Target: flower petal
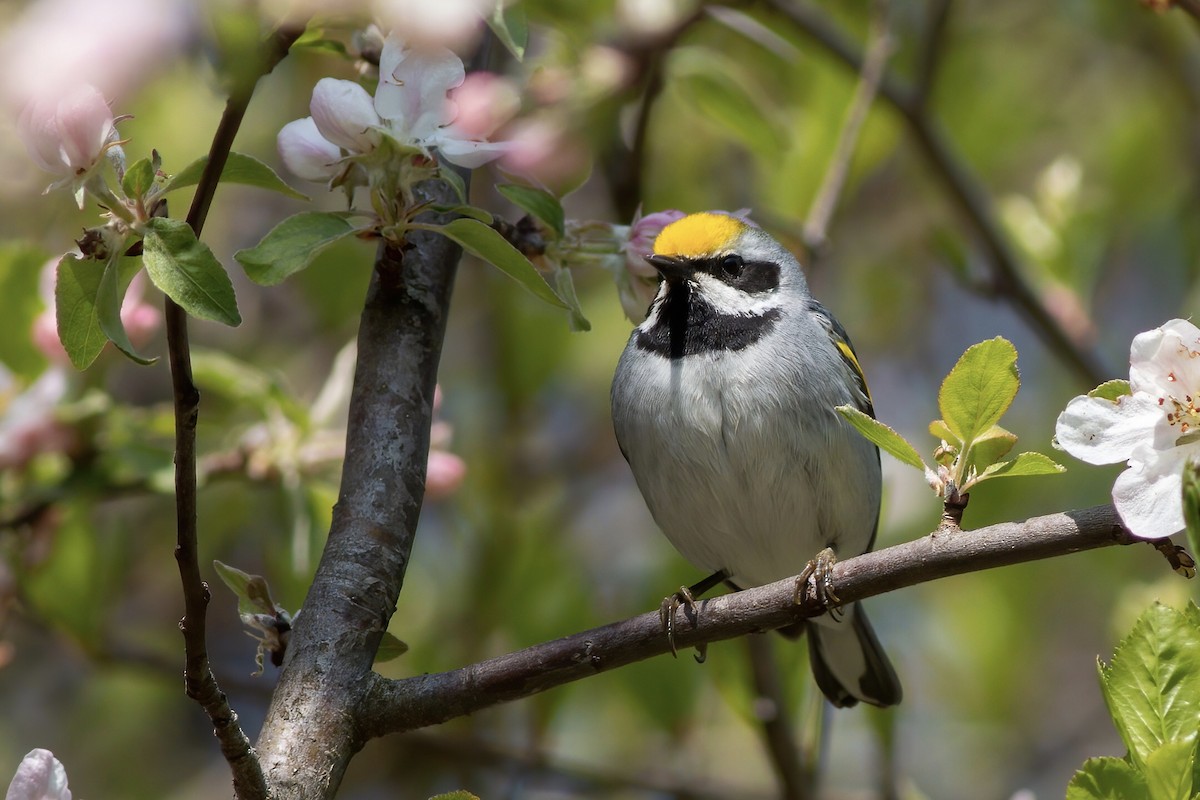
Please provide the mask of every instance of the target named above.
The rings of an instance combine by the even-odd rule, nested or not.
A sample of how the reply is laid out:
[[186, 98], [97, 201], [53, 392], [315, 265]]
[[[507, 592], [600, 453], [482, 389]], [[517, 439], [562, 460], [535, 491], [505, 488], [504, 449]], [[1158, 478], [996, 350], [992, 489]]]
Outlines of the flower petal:
[[1155, 402], [1145, 394], [1121, 397], [1115, 402], [1099, 398], [1080, 396], [1072, 399], [1057, 420], [1055, 434], [1058, 443], [1064, 450], [1082, 461], [1093, 464], [1109, 464], [1127, 460], [1137, 446], [1152, 439], [1156, 425], [1164, 415]]
[[491, 161], [503, 155], [511, 149], [512, 144], [508, 142], [485, 142], [457, 139], [448, 135], [435, 139], [431, 142], [446, 161], [462, 167], [473, 169]]
[[1136, 536], [1144, 538], [1159, 538], [1171, 536], [1184, 528], [1182, 505], [1182, 470], [1187, 457], [1195, 448], [1175, 448], [1166, 452], [1154, 451], [1154, 458], [1139, 458], [1117, 478], [1113, 488], [1113, 502], [1125, 526]]
[[447, 97], [448, 92], [463, 83], [465, 72], [461, 59], [450, 50], [442, 47], [416, 49], [406, 44], [395, 32], [386, 40], [380, 59], [380, 79], [375, 98], [375, 109], [382, 118], [386, 119], [401, 141], [422, 142], [434, 136], [442, 126], [449, 124], [455, 117], [456, 107]]
[[325, 139], [355, 154], [371, 152], [379, 141], [380, 133], [374, 129], [383, 124], [375, 110], [371, 96], [363, 87], [352, 81], [324, 77], [314, 87], [310, 108], [316, 128]]
[[338, 163], [343, 157], [340, 149], [321, 135], [312, 117], [307, 117], [289, 123], [282, 128], [277, 138], [278, 151], [287, 168], [294, 174], [303, 179], [318, 182], [328, 181], [338, 172]]
[[77, 173], [91, 169], [101, 157], [104, 147], [115, 133], [113, 115], [102, 93], [91, 85], [81, 85], [72, 89], [59, 101], [56, 113], [56, 121], [62, 149], [68, 165]]
[[18, 118], [18, 133], [30, 157], [39, 168], [56, 175], [65, 176], [71, 173], [62, 150], [56, 115], [57, 107], [56, 103], [43, 99], [31, 102], [24, 109]]
[[1133, 391], [1145, 391], [1158, 397], [1171, 396], [1182, 398], [1200, 389], [1200, 329], [1184, 319], [1173, 319], [1156, 329], [1139, 334], [1132, 342], [1130, 356], [1131, 365], [1130, 378]]
[[54, 756], [51, 751], [39, 748], [29, 752], [20, 763], [6, 793], [6, 800], [71, 800], [72, 796], [64, 767]]

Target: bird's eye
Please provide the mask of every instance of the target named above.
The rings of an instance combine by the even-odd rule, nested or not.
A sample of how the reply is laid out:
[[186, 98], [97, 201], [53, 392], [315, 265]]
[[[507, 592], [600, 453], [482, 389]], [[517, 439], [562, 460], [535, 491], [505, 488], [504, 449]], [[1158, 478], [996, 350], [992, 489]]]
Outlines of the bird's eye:
[[740, 256], [735, 254], [730, 254], [723, 257], [720, 262], [720, 267], [723, 278], [736, 278], [740, 276], [743, 270], [744, 262]]

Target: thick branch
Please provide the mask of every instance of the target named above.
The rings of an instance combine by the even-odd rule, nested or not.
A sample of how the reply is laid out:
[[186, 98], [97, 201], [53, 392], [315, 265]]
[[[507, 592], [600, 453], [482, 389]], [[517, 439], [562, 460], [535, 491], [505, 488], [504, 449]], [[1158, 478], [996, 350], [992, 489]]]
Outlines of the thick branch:
[[[390, 681], [371, 672], [371, 686], [357, 710], [364, 735], [370, 737], [422, 728], [671, 651], [657, 611], [446, 672]], [[990, 526], [976, 531], [939, 531], [920, 539], [837, 563], [833, 572], [837, 595], [847, 603], [938, 578], [1134, 541], [1121, 527], [1113, 507], [1109, 505]], [[782, 627], [825, 612], [811, 586], [800, 604], [794, 604], [795, 580], [789, 579], [697, 603], [698, 615], [676, 620], [675, 641], [682, 648]]]
[[[975, 232], [988, 255], [995, 289], [1021, 313], [1038, 336], [1091, 387], [1111, 377], [1111, 373], [1091, 350], [1073, 340], [1051, 315], [1022, 277], [1019, 260], [1002, 229], [986, 192], [952, 148], [940, 126], [930, 116], [922, 96], [885, 74], [879, 84], [879, 94], [900, 113], [922, 153], [953, 201]], [[783, 0], [769, 0], [768, 4], [829, 53], [855, 71], [862, 72], [864, 57], [850, 40], [818, 13], [800, 3]]]
[[[200, 704], [211, 720], [223, 755], [232, 769], [235, 795], [242, 800], [267, 798], [267, 789], [262, 769], [254, 753], [212, 671], [207, 652], [206, 633], [206, 612], [211, 593], [201, 576], [198, 556], [196, 435], [200, 397], [192, 378], [187, 313], [168, 296], [165, 301], [165, 320], [174, 405], [175, 431], [175, 499], [177, 515], [177, 536], [175, 552], [186, 608], [179, 625], [184, 637], [186, 694]], [[231, 95], [214, 136], [207, 162], [186, 220], [199, 237], [227, 158], [253, 92], [254, 82]], [[280, 31], [271, 38], [264, 61], [262, 75], [270, 71], [285, 55], [302, 30]]]
[[[322, 798], [334, 795], [352, 755], [364, 743], [355, 719], [380, 638], [395, 608], [412, 546], [423, 497], [434, 391], [455, 268], [462, 251], [444, 236], [415, 232], [403, 251], [381, 244], [360, 322], [357, 366], [352, 391], [343, 476], [328, 541], [292, 635], [285, 664], [257, 746], [275, 798]], [[442, 183], [419, 187], [419, 198], [452, 205], [451, 189]]]

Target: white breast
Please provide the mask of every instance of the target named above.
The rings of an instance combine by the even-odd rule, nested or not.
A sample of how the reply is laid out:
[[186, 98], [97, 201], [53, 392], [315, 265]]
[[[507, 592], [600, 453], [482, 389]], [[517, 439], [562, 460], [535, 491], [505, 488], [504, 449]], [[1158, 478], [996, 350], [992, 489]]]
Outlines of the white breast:
[[880, 497], [880, 475], [877, 451], [838, 417], [833, 406], [851, 401], [836, 351], [793, 353], [784, 361], [766, 356], [762, 342], [740, 351], [727, 351], [672, 360], [626, 347], [614, 379], [612, 396], [616, 434], [650, 510], [669, 540], [693, 564], [705, 571], [726, 570], [740, 587], [760, 585], [797, 573], [818, 551], [831, 544], [841, 558], [865, 551], [873, 538]]

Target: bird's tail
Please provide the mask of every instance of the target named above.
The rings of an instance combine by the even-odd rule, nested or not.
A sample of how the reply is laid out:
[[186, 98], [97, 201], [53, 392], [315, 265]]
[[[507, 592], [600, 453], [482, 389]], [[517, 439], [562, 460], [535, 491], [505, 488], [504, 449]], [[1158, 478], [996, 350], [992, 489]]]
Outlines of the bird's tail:
[[826, 616], [806, 622], [812, 671], [819, 688], [836, 707], [854, 706], [859, 701], [881, 707], [896, 705], [901, 701], [902, 691], [898, 677], [869, 623], [861, 606], [856, 603], [845, 608], [845, 617], [835, 624]]

